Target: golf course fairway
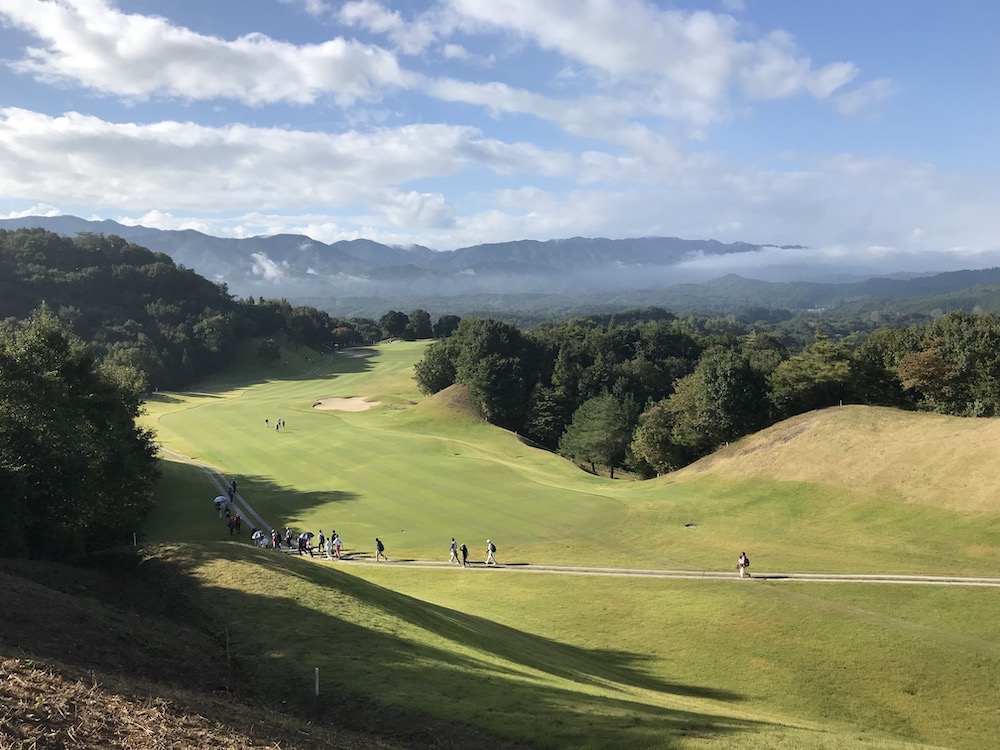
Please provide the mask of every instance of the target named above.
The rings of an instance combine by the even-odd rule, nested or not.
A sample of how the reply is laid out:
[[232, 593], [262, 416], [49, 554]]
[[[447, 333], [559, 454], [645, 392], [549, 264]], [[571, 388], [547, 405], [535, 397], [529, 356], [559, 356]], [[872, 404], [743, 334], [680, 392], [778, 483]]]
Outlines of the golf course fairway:
[[[231, 634], [235, 655], [294, 696], [311, 696], [317, 667], [328, 692], [351, 691], [385, 704], [481, 728], [488, 736], [553, 748], [817, 748], [990, 747], [1000, 719], [1000, 587], [785, 578], [792, 573], [992, 578], [1000, 537], [1000, 505], [985, 493], [961, 490], [991, 479], [980, 455], [1000, 448], [997, 421], [949, 418], [851, 406], [803, 415], [743, 440], [676, 474], [647, 481], [600, 478], [480, 420], [459, 387], [425, 398], [411, 377], [425, 344], [404, 342], [337, 354], [289, 353], [277, 368], [241, 368], [190, 393], [155, 393], [143, 418], [165, 450], [164, 475], [146, 541], [152, 551], [190, 571]], [[271, 527], [341, 534], [347, 559], [337, 562], [257, 548], [243, 534], [232, 537], [210, 501], [220, 491], [211, 474], [238, 481], [239, 496]], [[451, 537], [470, 549], [470, 568], [447, 564]], [[700, 573], [715, 577], [671, 578], [614, 573], [616, 569]], [[754, 578], [740, 581], [733, 567], [742, 549], [751, 557]], [[486, 539], [496, 542], [499, 567], [484, 568]], [[383, 539], [390, 562], [374, 564], [374, 537]], [[606, 574], [549, 570], [557, 565], [607, 569]]]

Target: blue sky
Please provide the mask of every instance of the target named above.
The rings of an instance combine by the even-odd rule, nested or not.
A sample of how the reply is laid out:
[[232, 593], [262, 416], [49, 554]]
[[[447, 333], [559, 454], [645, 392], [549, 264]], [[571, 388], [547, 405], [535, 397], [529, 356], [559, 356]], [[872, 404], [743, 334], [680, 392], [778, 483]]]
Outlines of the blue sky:
[[999, 4], [992, 0], [725, 0], [697, 3], [632, 0], [454, 0], [411, 2], [304, 0], [170, 0], [0, 0], [0, 217], [64, 213], [168, 229], [192, 228], [222, 237], [297, 232], [325, 242], [363, 237], [391, 244], [420, 244], [440, 250], [523, 238], [668, 236], [808, 247], [818, 260], [917, 270], [1000, 265]]

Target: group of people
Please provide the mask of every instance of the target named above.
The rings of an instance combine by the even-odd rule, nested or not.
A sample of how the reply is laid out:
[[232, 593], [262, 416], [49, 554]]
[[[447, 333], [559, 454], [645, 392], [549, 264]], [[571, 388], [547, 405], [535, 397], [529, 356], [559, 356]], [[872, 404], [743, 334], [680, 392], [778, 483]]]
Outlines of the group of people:
[[325, 551], [326, 559], [330, 560], [334, 559], [341, 560], [341, 555], [342, 541], [339, 535], [336, 531], [331, 531], [329, 538], [325, 537], [321, 529], [318, 536], [318, 546], [321, 551]]
[[[275, 550], [281, 550], [283, 541], [288, 550], [292, 548], [294, 538], [296, 541], [298, 554], [314, 556], [313, 535], [309, 532], [302, 532], [296, 536], [290, 526], [284, 529], [284, 538], [273, 528], [270, 532], [270, 547]], [[328, 538], [321, 529], [318, 535], [318, 549], [329, 560], [340, 560], [343, 543], [339, 534], [332, 530]], [[216, 507], [220, 513], [220, 517], [224, 513], [231, 536], [241, 532], [242, 518], [230, 503], [217, 498]], [[459, 545], [453, 536], [449, 546], [449, 561], [467, 568], [469, 551], [465, 543]], [[751, 561], [744, 550], [739, 556], [736, 567], [740, 578], [750, 577], [748, 570]], [[485, 566], [498, 566], [495, 555], [497, 548], [491, 539], [487, 539]], [[375, 541], [376, 562], [383, 560], [388, 562], [383, 541], [376, 536]], [[234, 478], [229, 488], [230, 499], [234, 497], [237, 483]], [[267, 535], [263, 535], [262, 546], [266, 546]], [[257, 533], [255, 529], [254, 537], [256, 541]]]
[[[449, 549], [450, 554], [449, 561], [460, 564], [464, 567], [468, 567], [468, 548], [464, 543], [460, 546], [457, 545], [456, 539], [452, 537]], [[495, 558], [496, 546], [490, 539], [487, 539], [486, 558], [485, 565], [498, 565]], [[460, 553], [461, 559], [458, 558]]]
[[[280, 432], [280, 430], [285, 428], [285, 420], [278, 418], [280, 419], [275, 420], [274, 425], [275, 430]], [[265, 428], [269, 428], [271, 423], [269, 419], [265, 417]]]
[[[233, 505], [220, 496], [215, 501], [215, 506], [220, 518], [225, 518], [230, 537], [241, 533], [242, 527], [242, 518]], [[234, 490], [230, 494], [230, 499], [232, 499]]]
[[308, 555], [313, 558], [317, 550], [328, 559], [342, 559], [341, 552], [343, 545], [342, 539], [336, 531], [332, 531], [328, 537], [320, 529], [317, 539], [318, 544], [314, 546], [313, 541], [314, 535], [310, 532], [303, 532], [296, 534], [290, 527], [286, 527], [282, 536], [276, 529], [270, 529], [270, 547], [275, 550], [281, 550], [283, 545], [289, 550], [293, 548], [293, 541], [298, 555]]

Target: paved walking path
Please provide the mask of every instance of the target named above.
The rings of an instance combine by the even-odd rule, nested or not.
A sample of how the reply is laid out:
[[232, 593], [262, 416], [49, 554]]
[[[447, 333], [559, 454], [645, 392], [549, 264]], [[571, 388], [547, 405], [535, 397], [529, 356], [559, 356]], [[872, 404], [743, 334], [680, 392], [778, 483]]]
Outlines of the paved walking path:
[[[470, 563], [466, 570], [511, 573], [667, 579], [828, 583], [860, 583], [875, 584], [989, 587], [1000, 587], [1000, 578], [980, 577], [891, 574], [854, 574], [775, 572], [753, 572], [750, 578], [740, 579], [736, 571], [706, 571], [561, 565], [534, 563], [511, 563], [487, 566], [479, 561]], [[427, 569], [452, 569], [462, 567], [450, 562], [406, 559], [377, 562], [366, 553], [343, 553], [342, 559], [330, 562], [351, 565], [372, 565]], [[186, 456], [161, 447], [161, 451], [177, 459], [199, 467], [222, 495], [227, 496], [230, 482], [223, 474]], [[231, 505], [252, 526], [269, 534], [271, 527], [237, 490]], [[324, 550], [314, 550], [315, 558], [326, 561]], [[296, 553], [296, 549], [282, 549], [282, 551]]]
[[[669, 579], [687, 579], [710, 580], [831, 583], [873, 583], [905, 585], [950, 585], [992, 587], [1000, 587], [1000, 578], [890, 574], [826, 574], [783, 572], [754, 572], [750, 578], [740, 579], [736, 571], [703, 571], [633, 568], [622, 568], [519, 563], [490, 566], [477, 562], [470, 564], [467, 570], [481, 571], [485, 570], [506, 573], [523, 573]], [[402, 560], [377, 563], [371, 559], [348, 556], [338, 562], [353, 565], [373, 565], [429, 569], [452, 569], [460, 567], [454, 563], [412, 560]]]
[[[216, 488], [219, 495], [228, 497], [228, 490], [231, 484], [230, 480], [221, 473], [182, 454], [177, 453], [161, 446], [160, 451], [182, 461], [198, 467], [203, 471]], [[271, 527], [262, 517], [245, 499], [238, 491], [234, 495], [230, 504], [250, 526], [265, 532], [269, 536]]]

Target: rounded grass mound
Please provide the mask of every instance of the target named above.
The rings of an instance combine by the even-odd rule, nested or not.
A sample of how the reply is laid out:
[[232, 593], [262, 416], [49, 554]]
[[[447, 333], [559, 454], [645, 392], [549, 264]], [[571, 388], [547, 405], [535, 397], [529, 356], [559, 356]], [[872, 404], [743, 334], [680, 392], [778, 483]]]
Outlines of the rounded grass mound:
[[808, 483], [841, 488], [872, 497], [890, 498], [948, 510], [976, 513], [1000, 513], [1000, 495], [996, 491], [995, 458], [1000, 450], [1000, 419], [966, 418], [903, 411], [881, 407], [843, 406], [801, 414], [743, 439], [673, 475], [679, 481], [706, 474]]

